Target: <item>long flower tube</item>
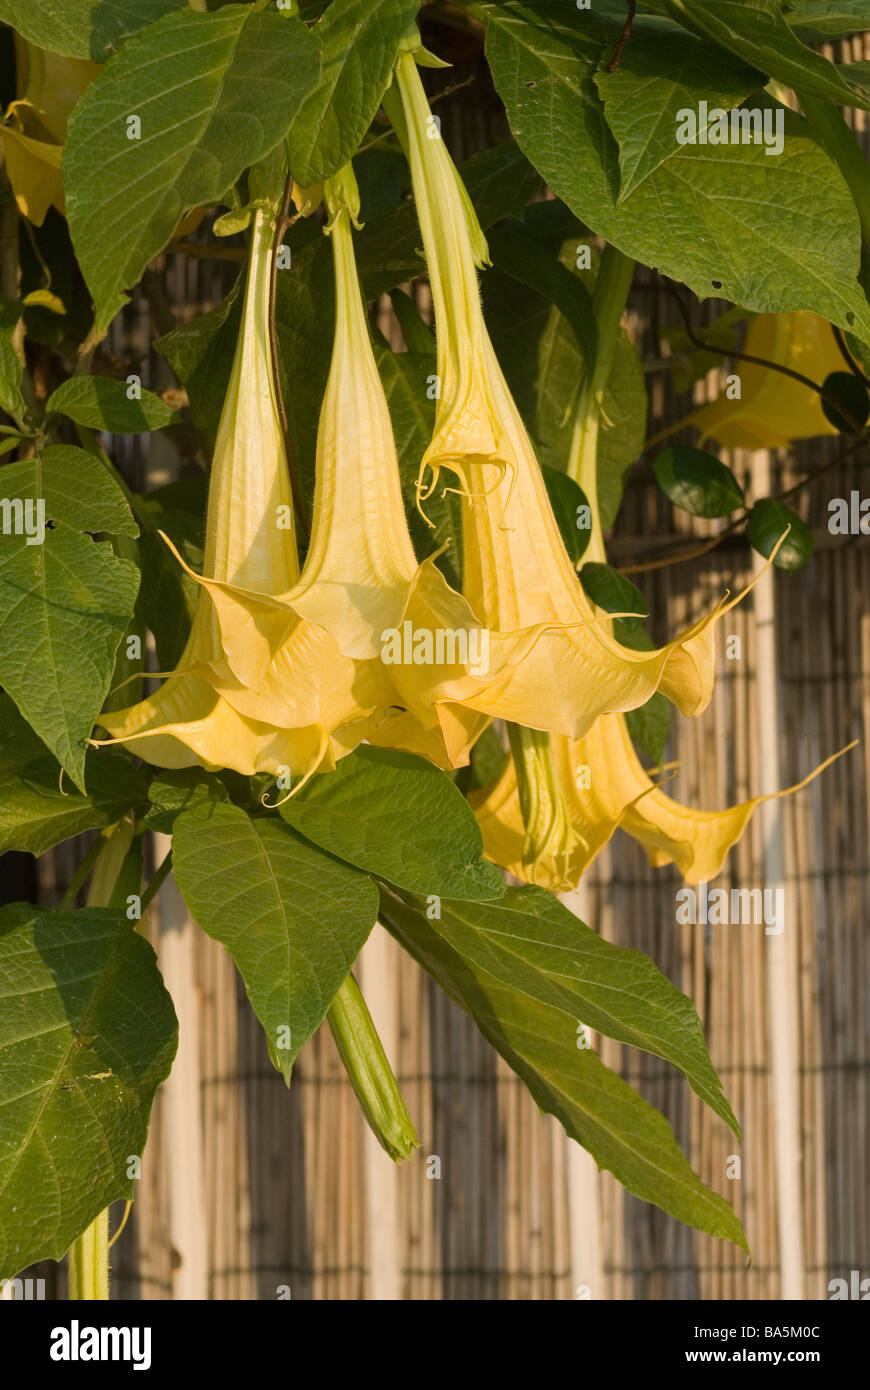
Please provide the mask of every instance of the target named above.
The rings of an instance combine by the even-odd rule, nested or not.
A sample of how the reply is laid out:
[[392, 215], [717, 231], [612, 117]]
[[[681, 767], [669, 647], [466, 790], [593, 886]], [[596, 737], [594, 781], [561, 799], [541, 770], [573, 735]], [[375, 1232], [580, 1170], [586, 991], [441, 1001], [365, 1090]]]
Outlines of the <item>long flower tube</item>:
[[666, 647], [649, 652], [634, 652], [620, 646], [583, 592], [560, 535], [532, 446], [497, 360], [484, 323], [476, 271], [488, 259], [484, 237], [428, 105], [412, 52], [401, 55], [384, 105], [407, 149], [435, 309], [439, 387], [434, 435], [421, 464], [420, 503], [431, 493], [445, 467], [455, 473], [463, 496], [463, 593], [489, 633], [494, 658], [488, 677], [467, 680], [462, 688], [464, 703], [491, 716], [579, 739], [601, 713], [636, 709], [659, 688], [687, 715], [698, 715], [710, 700], [714, 678], [713, 631], [725, 601]]
[[209, 494], [202, 585], [188, 642], [177, 667], [154, 694], [125, 710], [101, 714], [100, 723], [113, 737], [156, 766], [230, 768], [243, 773], [290, 771], [294, 777], [329, 767], [358, 740], [352, 731], [376, 708], [377, 693], [366, 672], [341, 653], [323, 628], [298, 618], [275, 598], [292, 590], [299, 577], [287, 463], [274, 391], [267, 325], [274, 214], [261, 208], [255, 217], [242, 322], [230, 382], [217, 435]]

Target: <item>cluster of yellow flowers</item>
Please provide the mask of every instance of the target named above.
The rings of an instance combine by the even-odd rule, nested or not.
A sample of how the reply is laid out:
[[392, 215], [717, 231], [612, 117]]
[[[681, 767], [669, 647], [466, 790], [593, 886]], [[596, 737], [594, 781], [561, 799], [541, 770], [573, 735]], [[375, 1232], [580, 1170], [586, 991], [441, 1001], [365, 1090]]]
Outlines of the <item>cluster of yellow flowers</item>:
[[[467, 763], [472, 746], [492, 718], [508, 721], [514, 756], [493, 788], [475, 798], [488, 854], [518, 874], [558, 889], [573, 883], [620, 823], [644, 843], [656, 864], [673, 859], [691, 880], [714, 875], [757, 804], [755, 800], [713, 816], [681, 808], [654, 786], [635, 756], [622, 715], [661, 690], [687, 717], [701, 714], [710, 699], [714, 677], [714, 629], [725, 602], [658, 651], [631, 651], [614, 639], [608, 618], [587, 599], [560, 535], [532, 446], [494, 352], [483, 318], [476, 272], [488, 259], [483, 232], [430, 111], [412, 51], [402, 54], [385, 105], [408, 155], [434, 306], [439, 388], [434, 433], [420, 466], [420, 508], [448, 469], [463, 497], [463, 592], [452, 590], [431, 558], [418, 564], [407, 527], [388, 407], [373, 354], [352, 244], [360, 203], [350, 165], [323, 187], [334, 260], [336, 308], [332, 359], [319, 425], [311, 544], [300, 573], [285, 452], [276, 404], [267, 322], [275, 214], [261, 208], [254, 221], [243, 321], [213, 457], [202, 586], [186, 651], [155, 694], [127, 709], [100, 716], [110, 737], [161, 767], [200, 766], [290, 775], [294, 786], [325, 770], [362, 741], [419, 752], [447, 769]], [[418, 659], [384, 659], [387, 634], [408, 631]], [[417, 647], [418, 634], [452, 639]], [[588, 789], [579, 788], [579, 766], [590, 772]]]

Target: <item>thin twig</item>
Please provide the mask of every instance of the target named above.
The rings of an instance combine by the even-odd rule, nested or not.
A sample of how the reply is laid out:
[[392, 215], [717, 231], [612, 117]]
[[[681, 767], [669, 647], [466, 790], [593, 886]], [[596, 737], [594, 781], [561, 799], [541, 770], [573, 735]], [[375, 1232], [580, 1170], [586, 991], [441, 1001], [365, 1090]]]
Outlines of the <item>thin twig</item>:
[[288, 172], [281, 206], [276, 222], [270, 281], [268, 323], [274, 391], [280, 419], [294, 504], [300, 526], [306, 539], [310, 539], [310, 527], [303, 502], [295, 460], [288, 416], [281, 381], [276, 321], [278, 257], [284, 234], [297, 220], [299, 213], [291, 217], [289, 211], [292, 198], [293, 182], [292, 173]]
[[777, 372], [798, 382], [816, 393], [844, 419], [858, 437], [865, 434], [866, 425], [859, 422], [846, 410], [840, 402], [812, 379], [793, 369], [776, 362], [731, 348], [726, 349], [718, 347], [705, 341], [694, 330], [685, 305], [681, 296], [674, 285], [667, 280], [663, 279], [664, 286], [676, 301], [682, 317], [687, 335], [693, 344], [707, 352], [748, 362]]
[[[692, 559], [699, 558], [714, 549], [727, 537], [740, 529], [747, 522], [752, 508], [747, 508], [718, 534], [698, 546], [693, 546], [674, 555], [647, 562], [621, 567], [619, 572], [626, 575], [660, 569]], [[786, 502], [827, 472], [844, 463], [859, 450], [863, 441], [859, 441], [840, 453], [826, 464], [795, 484], [770, 499], [776, 502]]]
[[631, 34], [636, 8], [636, 0], [628, 0], [629, 13], [610, 62], [608, 70], [611, 72], [615, 71], [619, 64], [624, 46]]

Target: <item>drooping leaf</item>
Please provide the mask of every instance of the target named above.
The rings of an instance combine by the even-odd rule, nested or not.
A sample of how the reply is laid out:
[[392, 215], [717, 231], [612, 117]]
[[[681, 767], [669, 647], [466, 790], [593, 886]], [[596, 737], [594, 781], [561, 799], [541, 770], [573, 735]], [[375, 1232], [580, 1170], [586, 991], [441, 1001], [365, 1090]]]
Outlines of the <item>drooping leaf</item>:
[[423, 758], [403, 752], [362, 746], [338, 762], [336, 770], [313, 779], [280, 806], [281, 816], [303, 835], [328, 852], [409, 891], [462, 899], [488, 899], [500, 897], [505, 888], [497, 868], [482, 859], [483, 841], [475, 816], [450, 777]]
[[337, 173], [355, 154], [376, 113], [392, 75], [401, 40], [412, 32], [420, 0], [332, 0], [316, 31], [322, 44], [323, 71], [317, 87], [308, 95], [290, 128], [288, 139], [290, 167], [297, 183], [307, 188]]
[[652, 468], [659, 485], [674, 505], [694, 515], [709, 518], [726, 516], [745, 504], [743, 491], [730, 469], [709, 452], [689, 446], [678, 446], [664, 451], [653, 461]]
[[0, 911], [0, 1277], [13, 1276], [39, 1258], [59, 1259], [75, 1239], [110, 1201], [134, 1196], [129, 1157], [143, 1153], [154, 1092], [169, 1072], [177, 1045], [177, 1020], [150, 945], [119, 912], [90, 909], [60, 916], [21, 903]]
[[181, 217], [195, 206], [213, 204], [224, 196], [246, 168], [265, 158], [282, 140], [320, 74], [320, 47], [314, 33], [293, 15], [232, 3], [209, 15], [187, 8], [167, 16], [127, 41], [79, 101], [70, 120], [63, 161], [68, 223], [79, 264], [96, 303], [98, 323], [105, 327], [125, 301], [124, 289], [138, 281], [149, 260], [166, 245]]
[[799, 516], [789, 508], [772, 498], [764, 498], [753, 506], [747, 525], [747, 537], [754, 548], [765, 558], [769, 558], [778, 542], [788, 528], [788, 535], [777, 553], [773, 563], [779, 568], [789, 571], [800, 569], [812, 555], [814, 546], [812, 534]]
[[49, 755], [28, 762], [14, 779], [0, 783], [0, 854], [11, 850], [26, 851], [38, 856], [70, 837], [115, 823], [129, 808], [146, 800], [146, 788], [140, 773], [130, 760], [104, 751], [89, 753], [86, 762], [87, 796], [61, 785], [57, 761]]
[[[689, 286], [701, 300], [713, 293], [748, 308], [771, 313], [806, 308], [870, 340], [870, 309], [858, 284], [860, 232], [855, 205], [839, 169], [810, 135], [806, 121], [785, 111], [783, 152], [771, 158], [761, 144], [685, 145], [657, 168], [620, 204], [618, 146], [608, 127], [594, 77], [605, 52], [612, 52], [619, 27], [585, 15], [579, 24], [574, 0], [510, 0], [504, 4], [486, 6], [487, 56], [517, 142], [556, 193], [590, 229], [628, 255]], [[830, 239], [831, 224], [839, 228], [835, 246]]]
[[14, 776], [35, 759], [46, 755], [48, 750], [19, 712], [8, 693], [0, 692], [0, 780], [5, 781]]
[[132, 399], [129, 394], [132, 388], [123, 382], [101, 376], [72, 376], [61, 384], [50, 396], [46, 405], [46, 414], [56, 412], [90, 428], [124, 434], [154, 430], [179, 421], [180, 417], [155, 394], [137, 385]]
[[338, 988], [348, 974], [375, 921], [378, 904], [377, 890], [368, 876], [325, 854], [281, 821], [271, 818], [250, 818], [243, 810], [227, 803], [205, 803], [178, 815], [173, 830], [173, 864], [176, 880], [193, 917], [206, 932], [227, 947], [243, 979], [250, 1002], [264, 1030], [271, 1059], [289, 1085], [293, 1063], [301, 1047], [321, 1023]]
[[641, 953], [615, 948], [577, 921], [553, 896], [536, 889], [510, 890], [499, 904], [441, 904], [441, 916], [428, 919], [424, 903], [383, 891], [380, 918], [459, 1005], [472, 1015], [484, 1035], [526, 1083], [542, 1110], [556, 1115], [568, 1133], [590, 1151], [600, 1168], [609, 1168], [630, 1191], [693, 1226], [747, 1247], [744, 1233], [730, 1206], [702, 1183], [684, 1157], [666, 1120], [586, 1048], [577, 1047], [580, 1022], [642, 1047], [674, 1060], [706, 1102], [737, 1131], [737, 1126], [708, 1058], [699, 1021], [692, 1006]]
[[661, 762], [668, 739], [673, 711], [673, 705], [661, 692], [657, 691], [643, 705], [626, 713], [625, 718], [632, 739], [654, 765]]

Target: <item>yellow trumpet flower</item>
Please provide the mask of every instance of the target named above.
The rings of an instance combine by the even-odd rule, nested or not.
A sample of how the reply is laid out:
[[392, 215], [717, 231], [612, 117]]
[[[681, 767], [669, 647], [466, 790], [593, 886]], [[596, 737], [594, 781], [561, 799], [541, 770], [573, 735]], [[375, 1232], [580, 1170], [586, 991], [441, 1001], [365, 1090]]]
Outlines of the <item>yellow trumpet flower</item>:
[[435, 309], [438, 391], [435, 432], [422, 460], [420, 497], [430, 496], [444, 467], [456, 474], [463, 497], [463, 594], [491, 636], [492, 659], [488, 676], [469, 678], [458, 687], [468, 707], [524, 725], [579, 739], [602, 712], [636, 709], [659, 687], [687, 715], [699, 714], [709, 701], [713, 686], [712, 632], [724, 603], [663, 649], [642, 653], [621, 647], [583, 591], [558, 529], [533, 448], [504, 378], [484, 324], [476, 272], [488, 257], [483, 233], [429, 108], [412, 53], [401, 55], [385, 104], [408, 154]]
[[449, 587], [432, 559], [417, 563], [405, 516], [389, 410], [372, 351], [353, 250], [351, 226], [358, 218], [359, 196], [350, 166], [324, 185], [335, 271], [336, 311], [333, 354], [318, 428], [314, 509], [311, 542], [302, 573], [291, 585], [288, 574], [265, 576], [238, 573], [222, 577], [206, 555], [206, 575], [195, 577], [210, 591], [231, 676], [242, 688], [222, 683], [221, 690], [240, 712], [288, 725], [298, 718], [299, 689], [321, 683], [316, 654], [306, 651], [302, 672], [290, 680], [290, 667], [318, 635], [354, 665], [360, 729], [374, 741], [411, 746], [450, 766], [467, 762], [469, 749], [487, 723], [486, 716], [450, 704], [451, 682], [464, 676], [481, 644], [481, 626], [465, 601]]
[[61, 157], [69, 115], [87, 86], [101, 70], [99, 65], [86, 60], [61, 56], [33, 45], [16, 32], [14, 36], [18, 98], [8, 106], [4, 123], [0, 128], [8, 178], [20, 212], [36, 225], [42, 225], [50, 205], [64, 212], [61, 170]]
[[[838, 433], [822, 412], [820, 397], [813, 390], [781, 373], [754, 363], [737, 362], [742, 391], [739, 399], [729, 399], [726, 394], [700, 407], [650, 440], [653, 444], [692, 423], [701, 431], [701, 442], [714, 437], [724, 448], [763, 449], [782, 449], [799, 440]], [[756, 315], [748, 327], [743, 351], [793, 369], [821, 386], [829, 374], [847, 369], [829, 324], [808, 310], [788, 313]]]
[[203, 576], [194, 576], [202, 586], [189, 639], [177, 668], [153, 694], [129, 709], [101, 714], [100, 725], [136, 753], [157, 766], [231, 768], [243, 773], [289, 771], [297, 777], [334, 766], [335, 758], [355, 745], [352, 730], [374, 712], [378, 695], [366, 672], [342, 653], [323, 628], [299, 618], [274, 596], [288, 593], [299, 579], [287, 461], [274, 393], [267, 323], [274, 215], [262, 208], [255, 217], [242, 325], [216, 442], [209, 496]]
[[558, 786], [550, 801], [562, 799], [574, 840], [535, 838], [533, 853], [529, 849], [529, 829], [523, 815], [520, 784], [514, 760], [510, 758], [494, 784], [470, 797], [484, 837], [485, 855], [520, 878], [559, 892], [574, 886], [618, 827], [642, 844], [653, 867], [674, 862], [689, 885], [711, 880], [719, 873], [730, 849], [739, 841], [757, 806], [765, 801], [792, 794], [806, 786], [847, 749], [840, 750], [794, 786], [765, 796], [758, 796], [721, 811], [709, 812], [683, 806], [657, 787], [637, 757], [623, 716], [603, 715], [579, 742], [551, 735], [550, 750]]

